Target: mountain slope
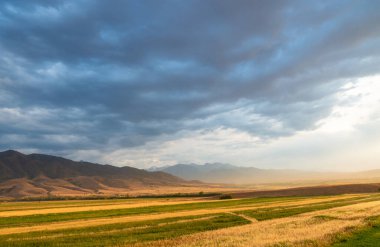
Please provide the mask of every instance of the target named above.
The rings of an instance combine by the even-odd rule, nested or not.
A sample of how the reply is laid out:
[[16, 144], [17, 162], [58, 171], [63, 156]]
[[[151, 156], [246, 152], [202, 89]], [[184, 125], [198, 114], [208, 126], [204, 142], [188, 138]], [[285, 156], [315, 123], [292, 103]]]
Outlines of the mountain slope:
[[78, 162], [54, 156], [39, 154], [34, 154], [26, 155], [12, 150], [0, 152], [0, 196], [7, 197], [17, 197], [41, 195], [69, 195], [100, 194], [113, 194], [126, 193], [137, 189], [161, 187], [164, 186], [178, 186], [189, 185], [190, 183], [175, 176], [160, 171], [152, 172], [130, 167], [116, 167], [109, 165], [103, 165], [86, 162]]
[[314, 172], [310, 171], [288, 170], [260, 169], [253, 167], [241, 167], [233, 166], [228, 164], [214, 163], [212, 164], [208, 163], [204, 165], [188, 164], [180, 164], [159, 168], [155, 167], [154, 171], [162, 171], [189, 180], [199, 180], [204, 182], [215, 183], [251, 184], [276, 183], [286, 183], [320, 181], [335, 181], [365, 179], [373, 179], [380, 178], [380, 170], [351, 173], [325, 172]]

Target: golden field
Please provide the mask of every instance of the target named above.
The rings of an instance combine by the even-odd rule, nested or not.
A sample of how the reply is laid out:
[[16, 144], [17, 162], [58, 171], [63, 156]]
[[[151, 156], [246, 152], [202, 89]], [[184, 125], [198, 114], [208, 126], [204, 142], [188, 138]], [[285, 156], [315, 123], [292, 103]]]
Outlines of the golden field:
[[329, 246], [339, 241], [342, 236], [349, 236], [357, 229], [365, 228], [370, 218], [380, 215], [380, 196], [376, 192], [366, 194], [351, 194], [327, 196], [280, 197], [264, 198], [241, 198], [226, 200], [215, 198], [146, 198], [56, 201], [24, 202], [0, 202], [0, 246]]

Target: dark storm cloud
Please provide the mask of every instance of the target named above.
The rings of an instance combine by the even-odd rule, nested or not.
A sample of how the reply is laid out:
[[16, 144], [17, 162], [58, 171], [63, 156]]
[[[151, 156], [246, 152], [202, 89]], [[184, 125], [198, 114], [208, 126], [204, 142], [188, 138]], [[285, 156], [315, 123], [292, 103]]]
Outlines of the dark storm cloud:
[[318, 121], [329, 114], [334, 104], [334, 95], [346, 83], [344, 79], [370, 75], [378, 71], [380, 32], [379, 1], [321, 1], [317, 2], [295, 1], [208, 1], [2, 1], [0, 8], [0, 111], [1, 147], [69, 150], [73, 149], [112, 148], [136, 146], [163, 134], [172, 134], [182, 130], [210, 129], [218, 127], [236, 128], [260, 137], [272, 138], [315, 127]]

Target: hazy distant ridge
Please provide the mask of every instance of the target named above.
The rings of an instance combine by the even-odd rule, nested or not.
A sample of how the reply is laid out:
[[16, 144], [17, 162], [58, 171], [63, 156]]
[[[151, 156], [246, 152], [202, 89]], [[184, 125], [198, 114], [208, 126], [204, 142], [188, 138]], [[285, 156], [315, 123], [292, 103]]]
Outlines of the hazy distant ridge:
[[203, 165], [193, 164], [179, 164], [171, 166], [159, 167], [154, 167], [147, 170], [162, 171], [189, 180], [199, 180], [204, 182], [219, 183], [249, 184], [264, 183], [281, 183], [307, 181], [328, 181], [358, 179], [371, 179], [380, 178], [380, 170], [375, 170], [349, 173], [329, 172], [319, 172], [284, 169], [283, 170], [275, 169], [261, 169], [253, 167], [241, 167], [220, 163], [207, 163]]

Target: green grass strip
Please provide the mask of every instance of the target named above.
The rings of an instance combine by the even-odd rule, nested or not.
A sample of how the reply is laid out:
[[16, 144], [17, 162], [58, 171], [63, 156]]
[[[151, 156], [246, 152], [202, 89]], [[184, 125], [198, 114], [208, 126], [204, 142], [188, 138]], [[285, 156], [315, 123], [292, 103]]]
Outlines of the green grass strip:
[[380, 246], [380, 217], [375, 217], [371, 219], [370, 219], [367, 227], [359, 229], [351, 234], [346, 234], [338, 237], [338, 239], [336, 243], [331, 246], [336, 247], [376, 247]]

